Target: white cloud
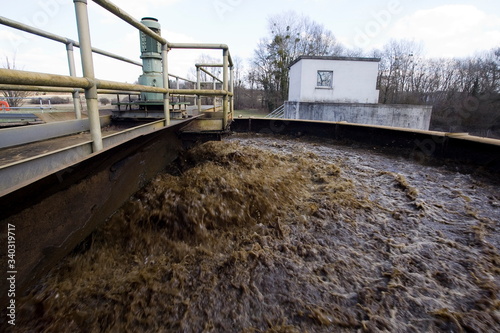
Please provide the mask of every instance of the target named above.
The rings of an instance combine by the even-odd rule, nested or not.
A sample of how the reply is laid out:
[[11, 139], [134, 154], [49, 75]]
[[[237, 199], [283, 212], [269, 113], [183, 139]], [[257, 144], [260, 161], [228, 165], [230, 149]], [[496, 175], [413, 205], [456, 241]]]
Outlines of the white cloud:
[[496, 46], [500, 45], [500, 17], [493, 14], [489, 14], [482, 11], [472, 5], [446, 5], [427, 10], [421, 10], [404, 17], [396, 22], [389, 34], [391, 38], [402, 39], [411, 39], [420, 40], [424, 42], [428, 56], [435, 57], [457, 57], [473, 55], [477, 51], [490, 49]]

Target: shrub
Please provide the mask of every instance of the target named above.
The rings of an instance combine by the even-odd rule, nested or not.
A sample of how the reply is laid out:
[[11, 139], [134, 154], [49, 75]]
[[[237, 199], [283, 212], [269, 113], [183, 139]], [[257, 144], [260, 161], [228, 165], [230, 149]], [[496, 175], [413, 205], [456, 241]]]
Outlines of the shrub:
[[102, 105], [106, 105], [110, 103], [110, 100], [108, 98], [102, 97], [104, 98], [100, 98], [99, 101]]
[[49, 99], [51, 104], [55, 105], [56, 104], [68, 104], [70, 102], [69, 98], [64, 98], [56, 96], [54, 97], [52, 97]]

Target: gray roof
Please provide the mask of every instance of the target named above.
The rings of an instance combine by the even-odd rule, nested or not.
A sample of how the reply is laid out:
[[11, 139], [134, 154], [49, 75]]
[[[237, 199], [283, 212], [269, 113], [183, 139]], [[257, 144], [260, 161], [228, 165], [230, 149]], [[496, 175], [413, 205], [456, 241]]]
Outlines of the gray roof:
[[356, 57], [334, 56], [299, 56], [299, 57], [290, 63], [289, 67], [291, 67], [297, 63], [301, 60], [328, 60], [347, 61], [355, 61], [376, 62], [380, 62], [381, 58], [367, 57]]

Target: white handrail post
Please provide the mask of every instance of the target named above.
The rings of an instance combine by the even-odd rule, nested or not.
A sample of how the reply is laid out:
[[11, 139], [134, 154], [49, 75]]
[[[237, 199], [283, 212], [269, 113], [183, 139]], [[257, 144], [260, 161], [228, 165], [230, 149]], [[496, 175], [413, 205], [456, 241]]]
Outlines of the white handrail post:
[[223, 130], [225, 130], [228, 124], [229, 102], [228, 88], [229, 74], [228, 66], [229, 64], [229, 50], [224, 48], [223, 53], [223, 90], [225, 94], [224, 93], [223, 100]]
[[231, 117], [233, 117], [234, 113], [234, 67], [231, 66], [230, 69], [230, 80], [229, 91], [233, 94], [230, 98], [230, 109]]
[[[197, 88], [195, 89], [200, 90], [201, 90], [201, 71], [200, 67], [197, 66]], [[198, 111], [200, 114], [202, 109], [201, 104], [201, 95], [197, 95], [197, 99]]]
[[92, 141], [93, 152], [97, 152], [103, 149], [103, 145], [99, 114], [98, 105], [98, 96], [94, 70], [92, 50], [89, 25], [87, 0], [73, 0], [75, 7], [79, 39], [83, 73], [84, 77], [94, 84], [89, 88], [85, 89], [85, 93], [87, 104], [88, 115], [90, 123], [90, 130]]
[[[164, 89], [169, 89], [169, 85], [168, 62], [168, 44], [162, 44], [162, 54], [163, 76], [163, 85]], [[168, 92], [163, 94], [164, 100], [164, 110], [165, 122], [165, 126], [170, 126], [170, 111], [169, 94]]]
[[[74, 53], [73, 51], [74, 47], [73, 43], [68, 43], [66, 45], [68, 60], [69, 70], [70, 74], [72, 77], [76, 77], [76, 69], [74, 57]], [[73, 93], [73, 102], [75, 111], [76, 119], [81, 119], [81, 108], [79, 92], [76, 88]]]

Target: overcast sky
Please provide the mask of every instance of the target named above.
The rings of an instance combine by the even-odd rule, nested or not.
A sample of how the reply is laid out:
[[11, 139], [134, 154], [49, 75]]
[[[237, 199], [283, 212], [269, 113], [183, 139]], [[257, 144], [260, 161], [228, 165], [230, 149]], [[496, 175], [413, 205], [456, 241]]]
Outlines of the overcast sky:
[[[332, 31], [339, 41], [349, 47], [358, 47], [368, 52], [375, 48], [380, 48], [391, 39], [408, 39], [423, 42], [425, 55], [429, 57], [460, 57], [471, 56], [494, 47], [500, 47], [500, 0], [420, 0], [260, 0], [114, 0], [113, 2], [138, 19], [147, 16], [156, 17], [162, 26], [162, 36], [171, 42], [195, 42], [228, 44], [233, 57], [239, 57], [247, 64], [259, 40], [267, 35], [267, 22], [269, 17], [291, 10], [309, 17]], [[65, 46], [31, 36], [0, 25], [0, 46], [1, 66], [5, 63], [5, 57], [15, 58], [18, 69], [61, 74], [68, 74]], [[73, 0], [0, 0], [9, 4], [2, 8], [0, 15], [67, 37], [77, 40], [77, 34]], [[140, 61], [139, 39], [137, 31], [92, 2], [88, 0], [93, 46]], [[133, 65], [117, 63], [95, 55], [96, 77], [103, 79], [132, 82], [140, 75], [141, 69]], [[194, 51], [174, 50], [169, 55], [169, 69], [171, 73], [183, 76], [188, 76], [195, 61], [200, 57], [200, 53]], [[204, 52], [219, 58], [222, 52]]]

